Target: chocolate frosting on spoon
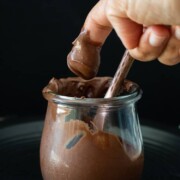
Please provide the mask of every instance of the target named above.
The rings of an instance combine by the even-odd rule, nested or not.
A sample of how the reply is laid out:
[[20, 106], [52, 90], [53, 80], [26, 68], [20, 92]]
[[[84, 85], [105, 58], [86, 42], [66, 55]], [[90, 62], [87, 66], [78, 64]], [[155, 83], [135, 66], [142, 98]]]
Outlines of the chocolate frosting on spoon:
[[83, 30], [73, 43], [74, 46], [70, 52], [67, 57], [67, 64], [71, 71], [76, 74], [76, 75], [81, 77], [84, 79], [90, 79], [96, 76], [97, 73], [99, 68], [100, 62], [100, 57], [101, 43], [91, 41], [89, 37], [89, 32], [85, 30]]

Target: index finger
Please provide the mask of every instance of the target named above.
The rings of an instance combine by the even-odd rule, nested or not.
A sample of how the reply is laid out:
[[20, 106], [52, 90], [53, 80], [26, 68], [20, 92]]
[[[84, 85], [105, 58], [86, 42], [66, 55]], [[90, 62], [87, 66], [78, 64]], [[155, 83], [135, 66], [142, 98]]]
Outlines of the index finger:
[[106, 16], [106, 9], [105, 11], [106, 5], [106, 0], [100, 0], [93, 8], [89, 13], [87, 17], [83, 26], [83, 29], [87, 30], [89, 32], [89, 36], [90, 40], [94, 42], [98, 42], [100, 44], [104, 44], [105, 41], [108, 36], [112, 30], [112, 27]]

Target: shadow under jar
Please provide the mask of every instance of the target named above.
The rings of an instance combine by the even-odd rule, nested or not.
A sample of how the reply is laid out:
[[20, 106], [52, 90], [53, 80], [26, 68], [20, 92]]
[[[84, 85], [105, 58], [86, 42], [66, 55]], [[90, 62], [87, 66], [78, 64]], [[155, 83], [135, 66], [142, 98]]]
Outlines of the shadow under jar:
[[125, 81], [123, 87], [123, 91], [120, 96], [106, 99], [103, 98], [109, 86], [112, 79], [109, 77], [98, 77], [91, 80], [83, 80], [79, 78], [66, 78], [57, 80], [53, 78], [43, 90], [44, 97], [48, 100], [48, 104], [41, 142], [40, 153], [40, 159], [42, 175], [44, 180], [136, 180], [140, 178], [143, 167], [143, 144], [140, 126], [136, 107], [136, 103], [140, 98], [142, 93], [138, 85], [130, 81]]

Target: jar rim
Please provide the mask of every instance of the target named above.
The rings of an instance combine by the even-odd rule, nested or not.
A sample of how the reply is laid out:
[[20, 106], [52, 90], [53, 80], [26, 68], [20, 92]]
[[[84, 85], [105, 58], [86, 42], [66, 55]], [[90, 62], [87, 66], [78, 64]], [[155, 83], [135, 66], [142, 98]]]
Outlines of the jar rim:
[[111, 106], [117, 104], [125, 104], [133, 102], [135, 102], [140, 99], [142, 95], [142, 91], [138, 84], [132, 82], [133, 84], [133, 88], [134, 90], [128, 94], [118, 96], [110, 98], [95, 98], [77, 97], [72, 97], [59, 94], [55, 92], [50, 89], [48, 89], [48, 91], [46, 86], [43, 90], [43, 95], [46, 100], [53, 102], [57, 104], [77, 105], [89, 106], [89, 105], [93, 106], [106, 105], [111, 104]]

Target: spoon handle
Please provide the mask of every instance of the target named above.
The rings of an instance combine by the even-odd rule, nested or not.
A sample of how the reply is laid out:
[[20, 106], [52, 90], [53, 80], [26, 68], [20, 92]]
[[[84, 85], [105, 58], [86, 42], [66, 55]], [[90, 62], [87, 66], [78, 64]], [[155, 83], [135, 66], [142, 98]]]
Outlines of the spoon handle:
[[[130, 55], [128, 51], [129, 50], [126, 50], [123, 56], [119, 66], [115, 74], [110, 86], [109, 87], [106, 93], [104, 98], [109, 98], [117, 96], [120, 92], [124, 81], [132, 65], [134, 60]], [[95, 116], [93, 120], [93, 123], [96, 124], [97, 129], [103, 130], [106, 117], [107, 116], [107, 112], [104, 112], [100, 109], [98, 109]]]
[[124, 54], [117, 70], [112, 81], [110, 86], [107, 91], [104, 98], [109, 98], [114, 97], [118, 95], [122, 87], [122, 85], [132, 65], [134, 61], [134, 59], [129, 53], [127, 49]]

